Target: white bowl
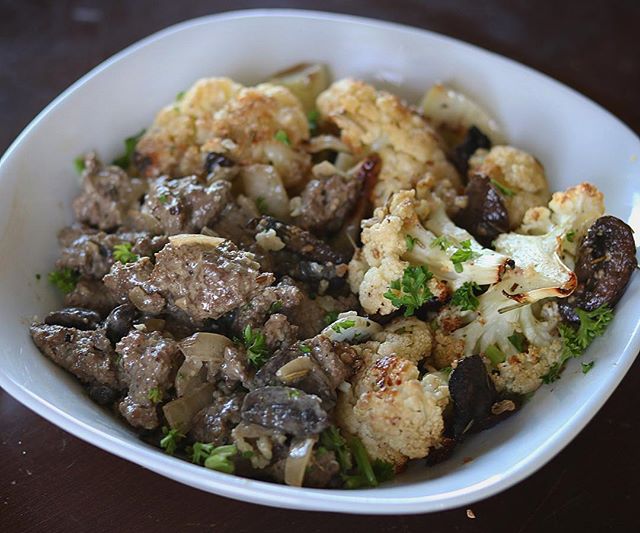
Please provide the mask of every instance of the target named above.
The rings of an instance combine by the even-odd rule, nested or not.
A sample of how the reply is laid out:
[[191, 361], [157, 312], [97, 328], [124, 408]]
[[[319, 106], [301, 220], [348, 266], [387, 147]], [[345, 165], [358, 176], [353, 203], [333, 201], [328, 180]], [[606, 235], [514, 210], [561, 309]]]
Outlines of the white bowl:
[[[0, 385], [15, 398], [45, 418], [81, 439], [175, 480], [214, 493], [246, 501], [287, 508], [374, 514], [418, 513], [456, 507], [493, 495], [530, 475], [557, 454], [593, 417], [626, 373], [640, 348], [638, 291], [640, 276], [636, 276], [616, 310], [617, 316], [604, 337], [594, 343], [583, 360], [597, 360], [592, 372], [583, 376], [578, 362], [571, 362], [559, 383], [543, 387], [517, 416], [466, 441], [453, 458], [431, 469], [419, 461], [394, 481], [376, 489], [349, 491], [292, 488], [218, 473], [175, 459], [140, 441], [125, 425], [89, 400], [75, 379], [43, 357], [32, 344], [26, 328], [34, 315], [41, 315], [59, 305], [58, 297], [45, 280], [57, 254], [56, 231], [71, 221], [70, 202], [79, 189], [71, 161], [79, 154], [95, 147], [107, 160], [121, 151], [123, 139], [150, 123], [156, 111], [199, 77], [224, 74], [244, 83], [256, 83], [274, 71], [306, 59], [330, 64], [336, 77], [355, 76], [389, 88], [414, 101], [435, 81], [449, 82], [465, 90], [494, 113], [505, 128], [511, 143], [534, 153], [545, 165], [553, 188], [558, 189], [589, 179], [605, 192], [608, 212], [637, 225], [640, 201], [640, 142], [635, 135], [612, 115], [567, 87], [512, 61], [452, 39], [421, 30], [354, 17], [297, 11], [276, 10], [236, 12], [193, 20], [164, 30], [124, 50], [83, 77], [55, 100], [25, 129], [0, 162]], [[475, 458], [463, 465], [462, 457]]]

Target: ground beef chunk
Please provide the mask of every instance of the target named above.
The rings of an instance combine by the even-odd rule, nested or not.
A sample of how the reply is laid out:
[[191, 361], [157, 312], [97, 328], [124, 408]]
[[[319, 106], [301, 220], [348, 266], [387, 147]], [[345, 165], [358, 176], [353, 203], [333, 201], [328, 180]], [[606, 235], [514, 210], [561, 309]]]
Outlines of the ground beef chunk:
[[201, 183], [195, 175], [186, 178], [170, 179], [163, 177], [157, 178], [153, 183], [144, 201], [141, 212], [152, 217], [158, 222], [162, 232], [169, 235], [188, 233], [199, 233], [202, 228], [215, 221], [223, 211], [227, 205], [233, 201], [231, 193], [231, 183], [226, 181], [215, 181], [209, 185]]
[[116, 166], [103, 166], [94, 154], [89, 154], [85, 160], [85, 168], [82, 179], [83, 192], [73, 201], [73, 209], [77, 220], [106, 231], [114, 230], [125, 222], [129, 211], [137, 208], [146, 188], [146, 182], [139, 179], [129, 177], [125, 171]]
[[244, 388], [249, 388], [252, 377], [247, 356], [244, 350], [236, 345], [225, 347], [224, 357], [220, 372], [223, 387], [228, 390], [232, 390], [239, 382]]
[[115, 365], [116, 355], [103, 329], [84, 331], [74, 328], [55, 325], [37, 324], [31, 326], [30, 332], [34, 342], [41, 352], [57, 364], [74, 375], [81, 381], [88, 384], [98, 383], [114, 389], [119, 388]]
[[149, 258], [144, 257], [135, 262], [124, 264], [118, 262], [113, 265], [110, 272], [103, 279], [105, 286], [109, 289], [116, 300], [121, 303], [126, 303], [130, 301], [141, 311], [153, 314], [159, 314], [166, 306], [166, 300], [148, 285], [154, 266]]
[[262, 331], [265, 336], [265, 342], [271, 353], [280, 349], [289, 348], [299, 337], [299, 328], [291, 324], [286, 316], [282, 314], [277, 313], [271, 315], [263, 326]]
[[336, 232], [343, 224], [347, 216], [353, 209], [356, 204], [364, 182], [364, 177], [358, 175], [351, 177], [336, 174], [324, 179], [314, 179], [308, 182], [300, 196], [301, 204], [296, 210], [297, 214], [294, 218], [294, 223], [298, 226], [320, 236]]
[[[264, 287], [273, 282], [273, 275], [259, 272], [259, 266], [253, 259], [252, 255], [241, 251], [231, 242], [202, 237], [196, 242], [172, 242], [156, 255], [156, 264], [150, 279], [150, 285], [158, 290], [170, 303], [183, 310], [194, 320], [216, 319], [246, 303]], [[211, 239], [208, 243], [203, 239]]]
[[80, 307], [95, 310], [103, 316], [106, 316], [117, 304], [115, 299], [107, 287], [101, 281], [90, 279], [80, 279], [73, 290], [73, 291], [65, 295], [64, 300], [64, 305], [68, 307]]
[[216, 446], [227, 444], [231, 441], [231, 430], [241, 421], [240, 414], [244, 394], [235, 394], [230, 397], [222, 396], [213, 404], [201, 410], [195, 415], [192, 428], [189, 436], [196, 441], [214, 444]]
[[234, 334], [240, 336], [246, 327], [259, 328], [263, 326], [271, 314], [276, 313], [287, 314], [287, 311], [291, 311], [297, 308], [303, 301], [305, 297], [304, 293], [288, 278], [284, 278], [277, 286], [270, 286], [265, 288], [251, 299], [251, 301], [236, 310], [232, 325], [232, 330]]
[[120, 375], [121, 381], [129, 387], [127, 395], [119, 406], [119, 411], [130, 425], [147, 429], [153, 429], [159, 426], [159, 421], [156, 404], [150, 399], [151, 391], [156, 389], [159, 396], [163, 397], [173, 384], [177, 370], [183, 361], [183, 357], [175, 341], [163, 337], [159, 332], [145, 333], [134, 329], [116, 345], [116, 351], [122, 358]]
[[242, 249], [247, 249], [255, 244], [254, 236], [255, 232], [251, 227], [251, 221], [260, 216], [254, 202], [248, 198], [241, 195], [234, 202], [230, 202], [224, 209], [215, 223], [209, 225], [210, 229], [218, 235], [233, 242]]
[[126, 232], [109, 234], [79, 225], [75, 225], [62, 229], [58, 237], [61, 248], [61, 254], [56, 264], [57, 268], [71, 268], [86, 277], [98, 279], [108, 273], [114, 261], [113, 256], [114, 247], [119, 244], [128, 243], [132, 245], [132, 252], [141, 256], [150, 256], [161, 249], [167, 242], [167, 238], [163, 236], [154, 237], [148, 234], [139, 232]]

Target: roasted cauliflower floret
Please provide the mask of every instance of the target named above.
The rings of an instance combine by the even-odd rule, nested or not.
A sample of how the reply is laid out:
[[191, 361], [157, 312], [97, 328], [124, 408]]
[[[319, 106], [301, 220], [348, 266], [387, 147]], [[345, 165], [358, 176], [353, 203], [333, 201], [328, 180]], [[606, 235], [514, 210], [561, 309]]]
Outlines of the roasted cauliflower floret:
[[[393, 282], [401, 278], [408, 266], [426, 266], [434, 276], [428, 280], [427, 286], [432, 296], [441, 302], [447, 299], [449, 290], [443, 281], [449, 282], [454, 289], [469, 281], [484, 284], [491, 284], [499, 280], [509, 262], [509, 257], [479, 245], [468, 232], [456, 226], [446, 215], [442, 201], [432, 195], [430, 206], [425, 200], [415, 201], [415, 191], [401, 191], [393, 195], [384, 206], [376, 209], [372, 218], [363, 222], [361, 238], [364, 247], [351, 260], [349, 278], [351, 289], [359, 294], [361, 306], [368, 313], [388, 314], [398, 308], [385, 295]], [[419, 212], [428, 216], [423, 225], [418, 216]]]
[[431, 174], [438, 180], [449, 180], [455, 187], [461, 183], [454, 168], [447, 160], [434, 132], [421, 116], [399, 100], [396, 96], [384, 91], [377, 91], [374, 87], [359, 80], [344, 79], [334, 83], [317, 98], [317, 106], [322, 118], [336, 124], [341, 131], [341, 138], [357, 156], [372, 152], [378, 153], [383, 163], [378, 182], [372, 194], [373, 205], [382, 206], [392, 193], [404, 189], [411, 189], [425, 173]]
[[261, 164], [271, 164], [277, 170], [286, 186], [293, 185], [302, 179], [310, 167], [310, 158], [301, 148], [301, 144], [309, 139], [308, 123], [300, 102], [287, 88], [263, 83], [255, 87], [243, 87], [226, 78], [201, 79], [177, 101], [161, 110], [152, 125], [139, 141], [136, 148], [136, 161], [141, 172], [144, 176], [201, 174], [205, 172], [207, 155], [211, 153], [219, 154], [240, 165]]
[[511, 192], [501, 195], [507, 210], [511, 229], [515, 229], [521, 224], [526, 211], [530, 208], [547, 204], [550, 194], [544, 169], [540, 162], [531, 155], [523, 151], [510, 146], [494, 146], [491, 150], [481, 149], [477, 150], [469, 161], [469, 173], [476, 173], [487, 176], [496, 183], [498, 187]]
[[429, 356], [431, 352], [432, 340], [432, 333], [428, 325], [424, 322], [414, 317], [400, 317], [395, 319], [381, 331], [373, 336], [374, 340], [380, 343], [377, 353], [383, 356], [396, 355], [406, 360], [416, 363]]

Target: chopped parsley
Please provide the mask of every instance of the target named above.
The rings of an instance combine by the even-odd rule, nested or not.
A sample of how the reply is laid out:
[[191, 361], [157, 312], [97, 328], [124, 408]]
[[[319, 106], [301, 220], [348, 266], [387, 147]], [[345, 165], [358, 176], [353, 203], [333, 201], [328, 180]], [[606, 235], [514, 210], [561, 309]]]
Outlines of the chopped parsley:
[[575, 238], [576, 232], [573, 230], [569, 231], [568, 231], [565, 236], [566, 240], [570, 243], [573, 243]]
[[247, 350], [247, 356], [249, 361], [254, 367], [259, 368], [265, 363], [269, 356], [269, 351], [266, 345], [264, 334], [259, 330], [253, 330], [250, 325], [247, 325], [243, 331], [243, 342]]
[[505, 354], [495, 345], [490, 345], [485, 349], [485, 354], [490, 360], [494, 366], [504, 362], [506, 358]]
[[309, 346], [302, 344], [298, 347], [301, 352], [306, 354], [311, 353], [311, 349]]
[[593, 367], [595, 363], [595, 361], [592, 361], [588, 363], [581, 363], [582, 370], [583, 374], [587, 374]]
[[290, 147], [291, 143], [291, 142], [288, 135], [286, 131], [282, 130], [278, 130], [275, 134], [274, 137], [276, 140]]
[[454, 268], [457, 273], [461, 273], [463, 271], [463, 267], [462, 263], [466, 262], [475, 258], [481, 255], [471, 249], [471, 242], [469, 239], [464, 241], [460, 242], [456, 251], [451, 255], [450, 259], [454, 265]]
[[68, 267], [64, 267], [58, 270], [48, 273], [48, 278], [49, 282], [56, 286], [62, 293], [67, 294], [74, 290], [80, 277], [80, 274], [74, 270]]
[[132, 244], [127, 242], [118, 244], [113, 247], [113, 256], [114, 260], [125, 264], [137, 261], [140, 257], [138, 255], [132, 252]]
[[307, 118], [310, 132], [311, 135], [314, 135], [317, 131], [318, 127], [318, 123], [320, 116], [319, 112], [316, 110], [312, 110], [307, 114]]
[[328, 311], [324, 317], [324, 324], [327, 326], [331, 324], [337, 320], [339, 315], [338, 311], [330, 311], [329, 313]]
[[181, 91], [177, 93], [176, 98], [175, 97], [176, 102], [180, 102], [184, 97], [186, 93], [185, 91]]
[[288, 392], [288, 397], [293, 399], [298, 398], [300, 397], [301, 393], [301, 391], [297, 389], [293, 389], [289, 391]]
[[330, 426], [320, 434], [320, 445], [326, 450], [333, 451], [340, 466], [342, 472], [348, 472], [353, 466], [352, 455], [345, 439], [341, 434], [339, 429], [334, 426]]
[[500, 192], [504, 195], [508, 197], [512, 197], [516, 194], [513, 190], [505, 186], [499, 182], [493, 179], [491, 179], [491, 184]]
[[162, 401], [163, 393], [156, 387], [153, 388], [148, 391], [148, 399], [154, 404], [156, 404]]
[[407, 251], [411, 252], [414, 248], [416, 244], [416, 243], [421, 246], [421, 243], [418, 238], [416, 238], [406, 233], [405, 237], [405, 241], [407, 249]]
[[166, 453], [173, 456], [176, 450], [179, 444], [185, 436], [176, 429], [170, 429], [165, 426], [161, 429], [164, 436], [160, 441], [160, 446]]
[[283, 304], [282, 300], [275, 300], [270, 306], [268, 312], [270, 314], [278, 313], [283, 308]]
[[477, 309], [480, 302], [475, 293], [480, 291], [480, 286], [474, 282], [466, 282], [453, 293], [451, 303], [459, 307], [463, 310], [473, 311]]
[[130, 167], [137, 143], [144, 134], [146, 130], [143, 129], [137, 134], [130, 137], [126, 138], [124, 142], [125, 148], [125, 152], [119, 157], [113, 160], [113, 165], [119, 166], [121, 168], [126, 170]]
[[191, 459], [193, 463], [204, 466], [210, 469], [227, 473], [233, 473], [235, 469], [233, 457], [237, 455], [238, 451], [235, 445], [226, 445], [214, 447], [214, 445], [210, 443], [195, 442], [192, 447], [191, 452]]
[[346, 319], [335, 323], [330, 327], [337, 333], [339, 333], [350, 328], [354, 327], [356, 324], [355, 320], [350, 319]]
[[256, 208], [257, 208], [260, 213], [260, 214], [264, 215], [268, 214], [269, 209], [265, 199], [263, 199], [265, 198], [260, 196], [255, 199]]
[[576, 328], [561, 323], [558, 328], [563, 342], [563, 351], [559, 362], [553, 364], [550, 370], [542, 379], [544, 383], [552, 383], [558, 379], [567, 361], [572, 358], [580, 356], [593, 341], [597, 337], [602, 335], [613, 318], [613, 312], [608, 306], [601, 306], [591, 311], [587, 311], [577, 308], [576, 313], [579, 319], [579, 326]]
[[162, 204], [166, 204], [169, 200], [169, 195], [165, 193], [158, 195], [158, 201]]
[[74, 159], [74, 167], [76, 171], [78, 174], [82, 174], [85, 169], [85, 160], [83, 156], [79, 156]]
[[41, 280], [41, 274], [37, 273], [35, 275], [36, 280], [39, 281]]
[[522, 333], [515, 331], [511, 336], [507, 337], [509, 341], [516, 349], [520, 353], [524, 353], [526, 350], [527, 339]]
[[384, 297], [388, 299], [397, 308], [405, 307], [404, 316], [408, 317], [413, 315], [416, 309], [420, 308], [434, 296], [427, 285], [433, 275], [426, 266], [409, 266], [404, 270], [402, 278], [394, 281], [390, 285], [388, 291], [384, 293]]
[[445, 251], [452, 246], [451, 242], [446, 236], [442, 235], [442, 236], [438, 237], [431, 242], [430, 247], [433, 248], [439, 247], [442, 251]]

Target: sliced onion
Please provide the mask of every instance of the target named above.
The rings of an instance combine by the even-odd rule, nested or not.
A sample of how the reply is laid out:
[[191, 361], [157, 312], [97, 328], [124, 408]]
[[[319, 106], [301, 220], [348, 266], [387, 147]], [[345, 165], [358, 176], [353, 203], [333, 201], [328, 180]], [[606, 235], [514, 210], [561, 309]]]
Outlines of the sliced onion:
[[311, 153], [317, 153], [326, 150], [349, 153], [350, 151], [348, 146], [337, 137], [332, 135], [322, 135], [311, 138], [306, 149]]
[[450, 145], [457, 145], [463, 140], [469, 128], [474, 125], [490, 138], [493, 144], [505, 144], [505, 138], [500, 126], [488, 112], [467, 96], [442, 84], [436, 84], [426, 93], [421, 103], [421, 107], [425, 116]]
[[289, 199], [279, 173], [271, 165], [255, 165], [246, 166], [242, 172], [242, 181], [245, 194], [256, 202], [260, 202], [264, 207], [267, 213], [283, 220], [287, 219], [289, 215]]
[[305, 63], [301, 63], [275, 74], [269, 81], [269, 83], [283, 86], [290, 90], [301, 102], [306, 112], [308, 112], [314, 109], [317, 96], [328, 87], [331, 81], [331, 76], [326, 65], [317, 63], [313, 64]]
[[211, 383], [204, 383], [198, 387], [189, 391], [189, 393], [164, 405], [163, 411], [169, 425], [173, 429], [178, 429], [179, 432], [186, 434], [191, 427], [195, 415], [202, 409], [212, 403], [213, 393], [215, 389], [215, 385]]
[[285, 467], [284, 480], [287, 485], [301, 487], [303, 482], [306, 469], [311, 459], [315, 443], [318, 438], [308, 438], [304, 439], [296, 439], [292, 441], [287, 458], [285, 462]]
[[217, 372], [223, 361], [225, 348], [232, 345], [232, 341], [226, 337], [218, 334], [203, 332], [199, 332], [182, 340], [179, 344], [179, 348], [185, 356], [185, 360], [178, 371], [175, 382], [175, 386], [178, 397], [181, 397], [189, 391], [203, 382], [201, 371], [206, 362], [208, 365], [208, 373]]
[[291, 383], [305, 376], [313, 367], [313, 363], [309, 357], [305, 356], [300, 356], [290, 361], [278, 369], [276, 373], [276, 377], [285, 384]]
[[210, 236], [202, 234], [180, 234], [178, 235], [170, 236], [169, 239], [170, 243], [175, 247], [186, 245], [200, 245], [208, 247], [216, 248], [226, 240], [222, 238]]

